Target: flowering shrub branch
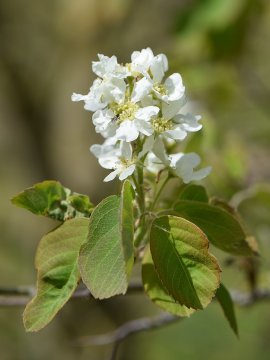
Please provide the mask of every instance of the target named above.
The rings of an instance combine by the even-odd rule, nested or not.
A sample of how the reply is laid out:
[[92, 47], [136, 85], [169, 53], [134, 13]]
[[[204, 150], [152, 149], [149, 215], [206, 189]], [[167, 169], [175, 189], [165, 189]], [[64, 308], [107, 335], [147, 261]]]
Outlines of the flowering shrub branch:
[[[37, 292], [24, 311], [24, 324], [27, 331], [38, 331], [48, 324], [70, 298], [76, 296], [78, 283], [81, 279], [90, 294], [98, 300], [125, 293], [129, 290], [134, 262], [141, 263], [143, 289], [149, 298], [159, 307], [175, 317], [187, 317], [209, 305], [214, 297], [218, 300], [233, 331], [238, 333], [231, 296], [221, 281], [221, 270], [219, 262], [209, 250], [209, 243], [225, 252], [236, 256], [252, 258], [258, 254], [257, 242], [247, 234], [237, 211], [225, 202], [209, 199], [206, 189], [201, 185], [190, 183], [202, 179], [209, 175], [211, 167], [198, 168], [202, 160], [196, 152], [184, 153], [182, 144], [189, 134], [201, 130], [201, 116], [193, 114], [185, 96], [185, 88], [180, 74], [176, 73], [167, 76], [168, 60], [164, 54], [154, 55], [151, 48], [132, 52], [130, 64], [119, 64], [115, 56], [98, 55], [98, 61], [92, 62], [92, 70], [97, 75], [87, 95], [73, 94], [72, 101], [83, 101], [85, 109], [93, 113], [92, 119], [95, 129], [104, 139], [104, 143], [92, 145], [89, 149], [103, 168], [110, 170], [104, 181], [111, 181], [117, 178], [122, 182], [121, 195], [111, 195], [95, 206], [87, 196], [73, 192], [56, 181], [45, 181], [23, 191], [12, 199], [13, 204], [27, 209], [37, 215], [42, 215], [60, 221], [60, 225], [41, 239], [36, 253], [37, 283]], [[173, 177], [179, 180], [177, 195], [162, 202], [162, 193]]]

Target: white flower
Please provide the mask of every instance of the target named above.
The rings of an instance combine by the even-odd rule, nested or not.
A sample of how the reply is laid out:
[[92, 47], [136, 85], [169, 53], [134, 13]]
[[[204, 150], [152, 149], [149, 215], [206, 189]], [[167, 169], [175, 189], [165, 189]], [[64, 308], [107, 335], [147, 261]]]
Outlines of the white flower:
[[[134, 141], [138, 138], [140, 133], [145, 134], [143, 135], [149, 136], [153, 134], [154, 130], [153, 125], [152, 127], [151, 121], [152, 117], [156, 116], [160, 110], [157, 106], [149, 106], [141, 108], [137, 108], [133, 105], [128, 105], [130, 106], [125, 110], [123, 112], [120, 116], [122, 120], [116, 132], [115, 137], [118, 139], [128, 142]], [[132, 106], [134, 110], [132, 112]]]
[[105, 108], [107, 109], [97, 111], [93, 114], [92, 119], [93, 123], [95, 127], [95, 131], [102, 134], [102, 136], [106, 138], [114, 136], [117, 128], [117, 125], [113, 120], [115, 116], [114, 112], [110, 109]]
[[198, 115], [194, 115], [190, 113], [181, 113], [181, 109], [185, 103], [185, 98], [179, 100], [171, 102], [170, 104], [162, 103], [162, 117], [158, 117], [152, 120], [152, 124], [155, 130], [155, 132], [163, 137], [175, 140], [184, 140], [189, 132], [194, 132], [199, 131], [203, 126], [198, 122], [202, 117]]
[[152, 88], [152, 83], [147, 78], [143, 77], [143, 78], [136, 82], [135, 82], [131, 97], [131, 101], [135, 103], [136, 103], [144, 99], [150, 92]]
[[168, 62], [167, 58], [164, 54], [160, 54], [156, 56], [155, 56], [152, 61], [150, 65], [150, 69], [152, 77], [153, 82], [156, 83], [154, 82], [160, 83], [162, 80], [165, 74], [165, 73], [168, 69]]
[[144, 75], [146, 74], [149, 69], [150, 66], [152, 61], [153, 61], [154, 55], [151, 49], [149, 47], [145, 49], [143, 49], [140, 51], [134, 51], [131, 56], [131, 65], [132, 71], [141, 73]]
[[194, 180], [200, 180], [208, 176], [211, 171], [211, 167], [206, 167], [198, 170], [194, 170], [201, 162], [199, 155], [195, 153], [189, 153], [185, 154], [181, 152], [179, 153], [167, 155], [164, 143], [160, 138], [157, 138], [153, 146], [153, 153], [149, 153], [147, 158], [148, 160], [148, 168], [152, 169], [152, 171], [159, 171], [165, 168], [171, 169], [172, 172], [179, 177], [182, 178], [184, 183], [188, 183]]
[[119, 64], [118, 64], [116, 56], [109, 57], [102, 54], [98, 54], [99, 61], [93, 61], [92, 64], [92, 69], [95, 74], [104, 79], [105, 78], [111, 78], [113, 77], [121, 79], [125, 78], [130, 75], [130, 73], [127, 69], [127, 68]]
[[195, 153], [186, 153], [188, 154], [180, 153], [177, 154], [173, 154], [169, 156], [170, 161], [170, 165], [173, 169], [174, 173], [178, 176], [182, 178], [184, 183], [188, 183], [194, 180], [200, 180], [208, 176], [211, 171], [211, 167], [206, 167], [199, 170], [193, 170], [200, 164], [201, 160], [199, 155]]
[[153, 91], [156, 96], [161, 100], [167, 103], [174, 101], [180, 100], [184, 95], [185, 91], [185, 88], [183, 84], [181, 75], [178, 73], [174, 73], [167, 78], [163, 84], [159, 82], [154, 82], [153, 80]]
[[109, 175], [104, 178], [105, 183], [114, 179], [118, 176], [121, 181], [132, 175], [135, 170], [136, 166], [135, 162], [132, 157], [132, 147], [129, 143], [123, 142], [119, 144], [111, 144], [106, 141], [103, 145], [92, 145], [90, 150], [98, 159], [100, 165], [104, 168], [113, 170]]
[[154, 82], [161, 82], [163, 78], [165, 73], [168, 69], [168, 62], [167, 58], [164, 54], [160, 54], [155, 57], [152, 51], [149, 47], [140, 51], [134, 51], [131, 56], [131, 62], [130, 66], [133, 73], [139, 73], [148, 78], [151, 76]]
[[199, 131], [202, 127], [202, 125], [197, 121], [201, 120], [201, 116], [199, 115], [194, 115], [190, 113], [185, 113], [187, 114], [177, 114], [173, 119], [174, 122], [180, 125], [183, 131], [190, 132], [194, 132]]
[[74, 93], [72, 96], [72, 101], [85, 101], [85, 109], [93, 112], [98, 110], [103, 109], [111, 102], [117, 102], [115, 103], [123, 102], [125, 97], [126, 85], [125, 81], [123, 79], [113, 78], [108, 79], [96, 79], [93, 84], [88, 94], [84, 95]]

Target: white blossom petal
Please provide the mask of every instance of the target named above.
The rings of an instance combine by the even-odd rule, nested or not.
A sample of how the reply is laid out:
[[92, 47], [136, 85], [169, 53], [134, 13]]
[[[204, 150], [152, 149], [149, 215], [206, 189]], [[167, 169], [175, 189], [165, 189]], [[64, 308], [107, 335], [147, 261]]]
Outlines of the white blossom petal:
[[167, 78], [164, 84], [166, 88], [168, 91], [168, 100], [170, 101], [174, 101], [178, 100], [182, 98], [185, 92], [185, 88], [183, 85], [182, 79], [180, 74], [179, 73], [175, 73], [173, 74]]
[[166, 135], [172, 139], [177, 140], [182, 140], [186, 138], [187, 134], [187, 132], [178, 127], [177, 127], [174, 129], [165, 131], [163, 134]]
[[194, 132], [199, 131], [202, 127], [202, 125], [197, 121], [201, 120], [201, 116], [197, 115], [194, 115], [190, 113], [186, 113], [188, 114], [179, 114], [174, 117], [173, 121], [179, 124], [181, 124], [182, 129], [183, 129], [189, 132]]
[[130, 143], [123, 141], [122, 141], [120, 145], [120, 149], [121, 155], [124, 159], [129, 160], [133, 159], [132, 158], [132, 147]]
[[169, 102], [168, 104], [164, 102], [162, 104], [162, 113], [164, 118], [169, 120], [170, 119], [171, 119], [178, 113], [185, 102], [184, 98], [181, 99], [176, 101]]
[[71, 100], [75, 102], [81, 101], [85, 101], [87, 99], [87, 95], [83, 95], [75, 93], [73, 93], [71, 97]]
[[154, 132], [153, 125], [152, 127], [151, 123], [143, 120], [137, 119], [135, 119], [134, 122], [138, 131], [143, 134], [147, 136], [149, 136], [153, 134]]
[[198, 154], [194, 153], [190, 153], [186, 154], [181, 153], [179, 154], [174, 154], [176, 155], [180, 155], [180, 156], [177, 161], [176, 157], [172, 158], [172, 156], [170, 156], [171, 160], [171, 164], [174, 168], [175, 173], [180, 177], [182, 178], [184, 183], [188, 183], [193, 180], [200, 180], [205, 177], [210, 173], [211, 169], [211, 167], [209, 167], [194, 171], [194, 168], [198, 166], [200, 163], [200, 158]]
[[152, 117], [157, 115], [159, 113], [160, 109], [156, 106], [149, 106], [141, 108], [140, 109], [136, 111], [135, 116], [136, 119], [139, 119], [147, 122], [151, 120]]
[[120, 174], [119, 176], [119, 180], [121, 180], [121, 181], [132, 175], [135, 170], [136, 166], [137, 165], [133, 164], [123, 170]]
[[143, 145], [143, 147], [142, 151], [138, 154], [138, 158], [141, 158], [146, 154], [153, 149], [154, 142], [155, 140], [154, 136], [148, 136], [145, 141]]
[[119, 173], [119, 170], [117, 169], [115, 170], [109, 174], [109, 175], [105, 177], [103, 181], [106, 182], [108, 182], [114, 180]]
[[151, 72], [153, 76], [153, 82], [158, 82], [159, 84], [162, 80], [166, 71], [168, 70], [168, 62], [167, 58], [164, 54], [160, 54], [156, 56], [155, 56], [151, 63], [150, 68]]
[[131, 56], [132, 66], [133, 64], [134, 69], [138, 71], [139, 70], [146, 71], [149, 69], [152, 59], [153, 61], [154, 56], [152, 51], [149, 47], [145, 49], [143, 49], [140, 51], [134, 51]]
[[141, 101], [144, 97], [148, 95], [152, 88], [152, 84], [149, 80], [144, 77], [143, 78], [136, 82], [134, 86], [134, 88], [132, 92], [131, 101], [135, 103]]
[[170, 162], [167, 154], [166, 151], [164, 143], [160, 137], [157, 137], [153, 146], [153, 153], [161, 160], [163, 164], [168, 165], [170, 165]]
[[134, 122], [134, 121], [127, 120], [123, 122], [122, 122], [119, 127], [116, 131], [116, 133], [115, 137], [120, 140], [122, 140], [126, 142], [130, 142], [135, 140], [138, 138], [139, 134], [139, 132]]

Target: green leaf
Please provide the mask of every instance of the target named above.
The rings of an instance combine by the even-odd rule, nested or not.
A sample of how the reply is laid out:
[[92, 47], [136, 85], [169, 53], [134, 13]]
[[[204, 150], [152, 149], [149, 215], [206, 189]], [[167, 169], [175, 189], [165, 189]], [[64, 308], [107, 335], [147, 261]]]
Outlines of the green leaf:
[[65, 189], [58, 181], [49, 180], [34, 185], [34, 186], [27, 189], [12, 198], [12, 203], [17, 206], [24, 208], [30, 211], [35, 214], [48, 216], [50, 210], [54, 208], [56, 204], [66, 199], [66, 194]]
[[179, 195], [178, 200], [190, 200], [204, 202], [208, 203], [208, 196], [206, 190], [203, 186], [199, 185], [189, 184], [184, 186], [183, 187]]
[[220, 208], [224, 210], [230, 214], [240, 225], [245, 234], [245, 239], [254, 254], [259, 255], [259, 246], [256, 239], [253, 235], [251, 235], [247, 229], [247, 226], [238, 212], [236, 208], [235, 208], [225, 201], [221, 199], [215, 197], [211, 199], [210, 204]]
[[201, 309], [207, 306], [210, 302], [220, 282], [220, 269], [216, 259], [208, 251], [209, 242], [203, 232], [196, 226], [185, 219], [174, 216], [163, 216], [154, 220], [152, 226], [150, 236], [150, 248], [155, 268], [160, 279], [168, 294], [177, 302], [189, 308]]
[[236, 335], [236, 336], [240, 335], [238, 333], [238, 328], [234, 309], [234, 305], [229, 292], [223, 284], [221, 283], [216, 293], [216, 297], [220, 304], [224, 313], [224, 314], [230, 325], [230, 326]]
[[133, 199], [132, 189], [130, 184], [127, 180], [123, 186], [121, 197], [115, 196], [111, 196], [103, 200], [94, 210], [90, 219], [89, 232], [87, 240], [82, 246], [80, 253], [79, 263], [82, 279], [95, 298], [104, 299], [119, 294], [124, 294], [128, 286], [128, 279], [132, 268], [134, 255], [133, 252], [133, 207], [132, 203]]
[[246, 240], [246, 235], [240, 223], [229, 213], [222, 209], [208, 204], [196, 201], [185, 201], [183, 200], [178, 202], [174, 205], [174, 209], [177, 214], [197, 225], [207, 236], [210, 242], [215, 246], [226, 252], [236, 255], [249, 256], [255, 254]]
[[89, 197], [85, 195], [74, 193], [68, 197], [67, 201], [76, 211], [86, 215], [90, 216], [91, 213], [93, 208], [93, 204], [90, 201]]
[[175, 315], [183, 317], [188, 316], [195, 312], [195, 309], [190, 309], [183, 305], [181, 305], [175, 301], [173, 297], [168, 294], [165, 288], [162, 284], [159, 278], [155, 269], [151, 255], [150, 250], [145, 252], [142, 267], [142, 280], [144, 287], [145, 292], [154, 303], [158, 306], [164, 310], [169, 312]]
[[88, 196], [75, 193], [72, 193], [70, 189], [66, 188], [56, 181], [50, 180], [36, 184], [32, 187], [25, 190], [12, 198], [11, 202], [15, 205], [26, 209], [37, 215], [41, 215], [49, 217], [56, 220], [63, 221], [76, 217], [89, 217], [93, 209], [93, 205], [89, 200]]
[[86, 239], [88, 230], [89, 219], [83, 218], [78, 218], [67, 221], [53, 231], [44, 236], [41, 240], [38, 247], [36, 257], [36, 266], [38, 271], [37, 282], [37, 294], [27, 305], [23, 315], [24, 325], [27, 331], [37, 331], [41, 329], [49, 323], [63, 306], [69, 299], [76, 288], [80, 276], [77, 262], [79, 254], [79, 250], [82, 243]]

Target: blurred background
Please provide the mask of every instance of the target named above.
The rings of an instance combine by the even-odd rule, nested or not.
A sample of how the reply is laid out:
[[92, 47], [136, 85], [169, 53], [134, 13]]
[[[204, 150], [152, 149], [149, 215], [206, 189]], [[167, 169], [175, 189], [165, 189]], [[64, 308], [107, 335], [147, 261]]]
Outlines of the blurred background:
[[[150, 46], [155, 54], [164, 53], [168, 56], [171, 72], [181, 72], [188, 96], [203, 117], [204, 129], [186, 142], [186, 151], [199, 151], [207, 165], [212, 165], [213, 170], [206, 182], [210, 195], [214, 194], [229, 200], [236, 192], [270, 180], [270, 68], [269, 64], [270, 2], [266, 0], [64, 0], [1, 0], [0, 7], [0, 224], [1, 229], [0, 286], [13, 286], [35, 284], [34, 255], [39, 238], [56, 224], [51, 221], [36, 217], [12, 206], [9, 199], [23, 189], [45, 179], [56, 179], [74, 191], [90, 195], [91, 200], [96, 203], [119, 188], [119, 183], [101, 183], [106, 173], [89, 152], [89, 145], [101, 141], [91, 123], [91, 114], [83, 109], [82, 103], [71, 103], [71, 92], [86, 94], [94, 78], [91, 72], [91, 61], [97, 59], [97, 53], [117, 56], [120, 63], [129, 62], [131, 52]], [[203, 312], [195, 314], [188, 320], [154, 332], [136, 335], [121, 345], [118, 359], [160, 360], [165, 359], [225, 359], [236, 360], [270, 359], [270, 303], [261, 303], [247, 309], [237, 309], [240, 331], [240, 340], [236, 339], [225, 321], [217, 304], [212, 304]], [[155, 308], [144, 295], [133, 295], [100, 302], [79, 299], [71, 301], [48, 327], [37, 334], [26, 334], [23, 329], [21, 308], [0, 308], [0, 360], [90, 359], [102, 360], [107, 358], [111, 347], [80, 348], [73, 346], [74, 340], [81, 336], [105, 332], [130, 319], [157, 313]], [[256, 198], [249, 200], [243, 210], [243, 215], [260, 242], [263, 265], [259, 280], [262, 287], [270, 287], [270, 268], [269, 233], [270, 227], [269, 192], [263, 190]], [[238, 264], [236, 269], [224, 268], [223, 278], [229, 288], [247, 289], [247, 284]]]

